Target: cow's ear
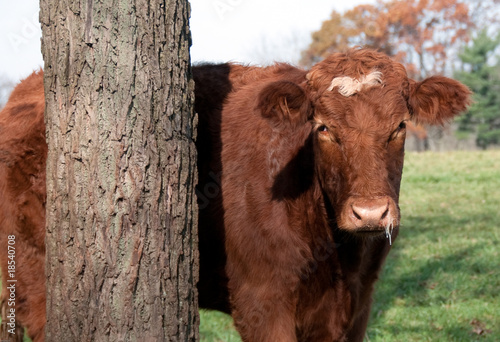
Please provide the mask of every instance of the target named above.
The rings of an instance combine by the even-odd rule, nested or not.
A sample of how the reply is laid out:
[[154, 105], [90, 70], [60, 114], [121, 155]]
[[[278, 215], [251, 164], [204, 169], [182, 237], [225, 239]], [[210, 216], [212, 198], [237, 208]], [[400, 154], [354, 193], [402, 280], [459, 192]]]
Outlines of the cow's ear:
[[304, 90], [298, 85], [289, 81], [276, 81], [268, 84], [262, 89], [258, 97], [258, 102], [257, 107], [261, 112], [262, 116], [273, 121], [278, 124], [288, 122], [294, 125], [300, 124], [307, 121], [311, 113], [311, 104]]
[[441, 125], [451, 119], [465, 110], [471, 102], [471, 91], [466, 86], [459, 82], [452, 79], [441, 76], [433, 76], [418, 82], [410, 80], [410, 86], [409, 105], [412, 112], [412, 119], [417, 122], [433, 125]]

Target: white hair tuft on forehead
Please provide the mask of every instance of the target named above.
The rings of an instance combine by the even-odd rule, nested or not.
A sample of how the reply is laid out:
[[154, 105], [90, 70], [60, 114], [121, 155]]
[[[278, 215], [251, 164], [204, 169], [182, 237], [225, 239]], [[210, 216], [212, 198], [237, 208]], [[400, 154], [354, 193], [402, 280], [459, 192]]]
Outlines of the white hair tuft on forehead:
[[363, 89], [364, 87], [368, 88], [382, 84], [382, 72], [378, 71], [374, 71], [362, 76], [359, 80], [357, 79], [346, 76], [337, 77], [333, 79], [327, 91], [332, 91], [336, 87], [340, 88], [338, 90], [341, 95], [348, 97], [357, 93]]

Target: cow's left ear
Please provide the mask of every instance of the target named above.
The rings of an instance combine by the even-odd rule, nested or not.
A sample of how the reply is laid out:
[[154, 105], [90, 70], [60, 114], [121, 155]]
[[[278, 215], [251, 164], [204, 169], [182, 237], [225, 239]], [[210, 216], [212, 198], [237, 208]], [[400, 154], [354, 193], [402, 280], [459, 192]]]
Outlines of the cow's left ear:
[[459, 82], [452, 79], [441, 76], [433, 76], [418, 82], [410, 80], [410, 86], [409, 105], [412, 112], [412, 119], [418, 122], [424, 123], [432, 125], [442, 124], [464, 111], [471, 102], [471, 91], [466, 86]]
[[303, 89], [298, 85], [289, 81], [276, 81], [268, 84], [262, 89], [258, 97], [258, 102], [257, 107], [261, 112], [262, 116], [273, 121], [277, 124], [289, 122], [293, 125], [304, 123], [307, 121], [311, 113], [311, 103]]

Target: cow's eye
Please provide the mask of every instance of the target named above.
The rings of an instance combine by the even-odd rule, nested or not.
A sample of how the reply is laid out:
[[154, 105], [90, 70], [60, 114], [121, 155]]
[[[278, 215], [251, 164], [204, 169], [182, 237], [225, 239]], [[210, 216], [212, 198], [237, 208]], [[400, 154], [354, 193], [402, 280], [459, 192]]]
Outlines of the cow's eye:
[[395, 139], [403, 133], [405, 132], [406, 128], [406, 120], [402, 121], [394, 132], [392, 133], [390, 138], [389, 141], [391, 141]]
[[320, 125], [322, 126], [319, 126], [318, 131], [321, 132], [328, 132], [328, 128], [324, 125]]

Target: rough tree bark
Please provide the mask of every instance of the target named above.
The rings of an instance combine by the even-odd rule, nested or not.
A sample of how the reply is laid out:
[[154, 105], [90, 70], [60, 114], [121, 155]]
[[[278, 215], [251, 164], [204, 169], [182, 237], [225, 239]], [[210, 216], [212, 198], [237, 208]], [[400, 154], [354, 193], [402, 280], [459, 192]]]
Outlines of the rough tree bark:
[[189, 6], [187, 0], [41, 0], [42, 50], [44, 58], [47, 136], [49, 151], [47, 162], [47, 233], [46, 238], [47, 314], [46, 341], [194, 341], [198, 339], [198, 321], [196, 285], [198, 274], [197, 225], [194, 191], [196, 180], [196, 153], [193, 141], [196, 123], [193, 113], [193, 83], [191, 76], [189, 55], [190, 35], [188, 22]]

